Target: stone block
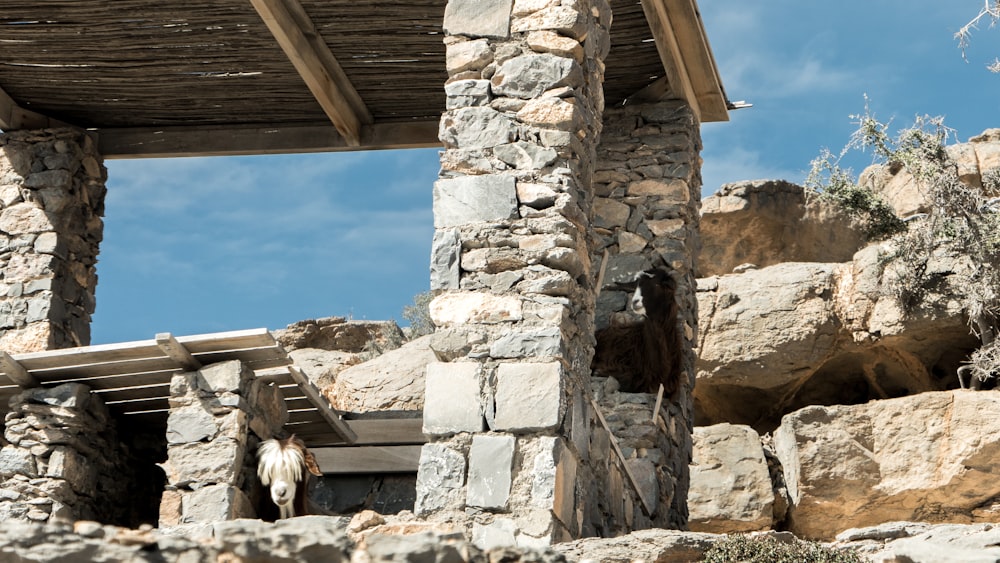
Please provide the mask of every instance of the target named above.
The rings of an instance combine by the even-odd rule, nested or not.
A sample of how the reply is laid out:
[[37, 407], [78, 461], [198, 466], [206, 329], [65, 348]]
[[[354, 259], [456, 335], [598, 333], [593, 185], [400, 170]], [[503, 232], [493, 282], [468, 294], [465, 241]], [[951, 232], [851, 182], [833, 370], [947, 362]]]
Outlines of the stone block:
[[491, 79], [492, 88], [495, 95], [527, 99], [536, 98], [546, 91], [561, 87], [576, 88], [583, 84], [583, 74], [581, 66], [573, 59], [545, 53], [547, 54], [528, 54], [513, 58], [504, 62]]
[[200, 402], [170, 409], [167, 421], [166, 437], [168, 444], [178, 444], [208, 441], [213, 439], [218, 433], [218, 428], [215, 416], [207, 410], [207, 406]]
[[557, 362], [543, 363], [506, 363], [498, 365], [497, 372], [495, 430], [518, 432], [547, 431], [557, 428], [561, 419], [563, 403], [562, 372], [561, 364]]
[[517, 217], [517, 200], [514, 176], [495, 175], [470, 176], [439, 180], [435, 182], [433, 190], [433, 207], [435, 228], [445, 228], [480, 222], [498, 221]]
[[0, 211], [0, 231], [9, 234], [15, 234], [38, 233], [56, 230], [55, 226], [57, 219], [55, 215], [46, 212], [41, 208], [29, 203], [19, 203]]
[[55, 447], [49, 457], [44, 477], [56, 478], [65, 480], [76, 493], [93, 497], [97, 495], [96, 484], [97, 477], [92, 462], [72, 448], [62, 447]]
[[517, 545], [516, 539], [517, 527], [514, 521], [508, 518], [495, 518], [493, 522], [486, 524], [473, 523], [472, 542], [475, 546], [484, 551], [492, 550], [497, 548], [510, 547]]
[[466, 505], [495, 510], [505, 510], [509, 498], [512, 480], [511, 472], [515, 448], [515, 438], [511, 436], [478, 435], [473, 437], [469, 458], [469, 478]]
[[507, 38], [510, 33], [510, 25], [513, 0], [449, 0], [446, 5], [443, 26], [446, 33], [450, 35], [462, 35], [470, 37], [476, 37]]
[[182, 495], [181, 491], [175, 490], [166, 490], [162, 493], [159, 509], [158, 527], [176, 526], [181, 523], [182, 513]]
[[644, 505], [651, 509], [651, 515], [655, 516], [658, 512], [660, 491], [656, 472], [656, 468], [650, 460], [643, 458], [635, 458], [626, 460], [625, 464], [635, 481], [637, 492]]
[[624, 228], [629, 218], [631, 211], [631, 207], [625, 204], [612, 199], [599, 197], [594, 199], [593, 209], [594, 215], [594, 226], [607, 229]]
[[490, 93], [490, 84], [488, 80], [467, 79], [450, 82], [445, 85], [445, 91], [447, 98], [447, 109], [456, 109], [465, 107], [480, 106], [485, 106], [489, 104], [491, 98]]
[[249, 500], [243, 491], [233, 486], [224, 484], [215, 484], [192, 491], [182, 493], [181, 506], [182, 515], [181, 520], [182, 524], [203, 522], [207, 523], [240, 518], [252, 518], [256, 515]]
[[480, 432], [483, 427], [483, 411], [480, 396], [481, 363], [473, 362], [435, 363], [427, 364], [424, 405], [423, 432], [432, 435], [444, 435], [462, 432]]
[[204, 367], [198, 371], [200, 377], [205, 383], [207, 389], [215, 393], [230, 392], [245, 396], [249, 390], [250, 383], [254, 380], [253, 372], [238, 359], [214, 364]]
[[439, 137], [446, 149], [484, 149], [511, 142], [516, 139], [519, 126], [517, 122], [508, 116], [490, 107], [468, 107], [448, 111], [442, 117], [439, 127]]
[[8, 478], [14, 475], [23, 475], [27, 477], [35, 477], [38, 475], [36, 462], [34, 457], [28, 449], [21, 448], [11, 445], [7, 445], [0, 449], [0, 477]]
[[458, 229], [440, 229], [436, 230], [432, 240], [431, 263], [431, 281], [430, 286], [431, 290], [438, 290], [459, 289], [460, 271], [459, 267], [461, 250], [461, 244]]
[[491, 324], [509, 322], [516, 322], [523, 319], [522, 301], [517, 297], [508, 295], [497, 295], [475, 292], [458, 292], [454, 293], [444, 293], [436, 297], [429, 305], [430, 316], [436, 326], [441, 327], [460, 324], [477, 323]]
[[451, 76], [463, 72], [471, 70], [480, 70], [493, 61], [493, 53], [489, 46], [489, 42], [485, 39], [463, 41], [447, 44], [446, 59], [446, 69]]
[[555, 326], [541, 329], [510, 333], [498, 339], [491, 345], [490, 352], [491, 357], [498, 358], [541, 358], [559, 357], [563, 356], [563, 339], [561, 330]]
[[462, 494], [465, 481], [466, 461], [464, 455], [440, 443], [429, 443], [422, 446], [418, 469], [414, 512], [419, 516], [424, 516], [449, 506], [459, 507], [464, 499]]
[[542, 97], [529, 100], [516, 114], [518, 120], [526, 124], [544, 127], [549, 127], [566, 131], [573, 131], [578, 129], [582, 118], [578, 113], [576, 104], [574, 100], [554, 97]]
[[542, 437], [538, 441], [540, 451], [535, 456], [533, 462], [533, 476], [531, 492], [531, 504], [536, 507], [551, 510], [564, 525], [572, 529], [575, 510], [575, 493], [577, 462], [572, 452], [562, 443], [561, 439], [553, 437]]
[[245, 446], [234, 440], [221, 438], [214, 441], [172, 445], [168, 445], [168, 460], [162, 464], [169, 484], [176, 486], [187, 486], [193, 483], [200, 484], [224, 483], [238, 485], [246, 453]]
[[494, 147], [494, 153], [497, 158], [514, 168], [524, 170], [536, 170], [541, 169], [553, 163], [559, 155], [554, 148], [540, 146], [536, 144], [522, 141], [517, 142]]

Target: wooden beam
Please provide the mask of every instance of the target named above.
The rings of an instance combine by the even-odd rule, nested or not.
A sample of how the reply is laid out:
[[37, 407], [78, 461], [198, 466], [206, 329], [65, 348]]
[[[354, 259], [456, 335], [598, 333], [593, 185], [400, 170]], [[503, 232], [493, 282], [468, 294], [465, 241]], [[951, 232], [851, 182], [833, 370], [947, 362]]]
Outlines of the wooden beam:
[[301, 5], [297, 0], [250, 0], [252, 4], [327, 115], [350, 146], [360, 146], [361, 126], [374, 122], [361, 98]]
[[39, 386], [39, 382], [19, 363], [5, 351], [0, 351], [0, 366], [3, 370], [5, 375], [12, 381], [23, 388], [31, 388]]
[[336, 433], [340, 435], [346, 444], [353, 444], [357, 439], [357, 435], [331, 406], [327, 400], [304, 374], [295, 365], [291, 365], [287, 368], [299, 387], [317, 408], [323, 417]]
[[673, 91], [686, 101], [697, 119], [702, 120], [701, 111], [677, 37], [665, 4], [665, 0], [640, 0], [656, 45], [663, 67]]
[[694, 95], [701, 111], [701, 119], [706, 122], [728, 121], [729, 117], [726, 97], [719, 74], [695, 0], [664, 0], [673, 30], [678, 42]]
[[168, 332], [156, 334], [155, 340], [160, 349], [169, 357], [186, 370], [190, 371], [199, 370], [203, 365], [181, 344]]
[[321, 471], [325, 474], [337, 474], [360, 473], [368, 474], [379, 473], [414, 473], [418, 469], [421, 447], [416, 445], [398, 446], [333, 447], [309, 448], [316, 458]]
[[362, 128], [360, 147], [349, 146], [330, 124], [311, 125], [295, 124], [268, 127], [252, 126], [213, 127], [205, 126], [180, 126], [156, 128], [124, 128], [97, 130], [98, 150], [107, 159], [182, 157], [193, 156], [221, 156], [333, 152], [356, 150], [379, 150], [417, 148], [437, 148], [441, 146], [438, 136], [439, 119], [420, 121], [397, 122], [367, 125]]
[[9, 131], [24, 129], [41, 129], [53, 127], [70, 127], [70, 125], [33, 111], [25, 109], [16, 103], [4, 90], [0, 87], [0, 130]]

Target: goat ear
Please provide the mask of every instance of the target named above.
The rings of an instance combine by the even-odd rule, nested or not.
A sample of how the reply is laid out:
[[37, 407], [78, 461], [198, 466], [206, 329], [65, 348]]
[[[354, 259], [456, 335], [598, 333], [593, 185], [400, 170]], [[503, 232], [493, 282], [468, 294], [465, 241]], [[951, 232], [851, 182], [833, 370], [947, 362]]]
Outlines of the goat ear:
[[316, 476], [322, 476], [323, 474], [319, 467], [314, 455], [312, 452], [306, 451], [305, 458], [306, 467], [310, 473]]

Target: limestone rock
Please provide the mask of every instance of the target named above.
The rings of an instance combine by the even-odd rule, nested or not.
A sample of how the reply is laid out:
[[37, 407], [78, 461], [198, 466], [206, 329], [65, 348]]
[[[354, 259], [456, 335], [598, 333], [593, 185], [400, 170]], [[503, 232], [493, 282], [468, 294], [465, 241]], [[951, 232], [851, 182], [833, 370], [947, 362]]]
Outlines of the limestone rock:
[[719, 537], [713, 534], [659, 529], [651, 529], [634, 532], [627, 535], [609, 539], [589, 538], [556, 544], [552, 548], [572, 561], [590, 560], [605, 563], [630, 563], [636, 561], [654, 561], [660, 563], [686, 563], [700, 560], [704, 554]]
[[1000, 521], [995, 512], [979, 510], [1000, 494], [1000, 483], [992, 477], [1000, 470], [1000, 400], [992, 393], [959, 391], [928, 393], [862, 405], [805, 408], [785, 416], [774, 436], [774, 446], [782, 467], [790, 498], [789, 529], [803, 538], [830, 538], [845, 527], [862, 527], [895, 520], [919, 520], [929, 522]]
[[693, 453], [688, 500], [690, 529], [694, 531], [725, 533], [744, 532], [771, 528], [773, 517], [774, 494], [766, 460], [761, 445], [760, 436], [748, 426], [726, 424], [694, 428]]
[[850, 529], [837, 535], [836, 546], [853, 548], [873, 561], [904, 561], [914, 563], [937, 563], [949, 561], [968, 563], [993, 563], [1000, 560], [1000, 528], [990, 524], [968, 525], [934, 525], [912, 522], [892, 522], [871, 527]]
[[343, 317], [326, 317], [300, 321], [289, 325], [285, 329], [274, 331], [275, 338], [288, 351], [304, 348], [310, 348], [355, 353], [377, 353], [398, 347], [405, 339], [401, 330], [394, 321], [374, 321], [348, 320]]
[[806, 188], [780, 180], [756, 180], [723, 185], [715, 194], [702, 201], [701, 236], [703, 245], [698, 265], [701, 277], [729, 274], [739, 264], [751, 263], [764, 267], [783, 262], [847, 262], [865, 243], [864, 233], [859, 222], [833, 204], [806, 196]]
[[332, 385], [324, 390], [336, 409], [351, 412], [369, 412], [390, 410], [399, 411], [422, 411], [424, 403], [424, 386], [426, 366], [437, 359], [430, 347], [430, 335], [407, 343], [397, 349], [389, 351], [367, 362], [348, 367], [339, 373]]

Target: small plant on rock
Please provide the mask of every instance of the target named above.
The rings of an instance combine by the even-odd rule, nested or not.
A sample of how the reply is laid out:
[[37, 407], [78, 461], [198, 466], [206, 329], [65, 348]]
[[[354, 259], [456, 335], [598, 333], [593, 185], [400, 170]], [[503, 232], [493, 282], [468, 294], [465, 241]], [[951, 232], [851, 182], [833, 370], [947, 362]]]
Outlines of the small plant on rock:
[[852, 551], [825, 547], [818, 543], [798, 540], [785, 541], [769, 536], [754, 537], [742, 534], [730, 536], [714, 544], [704, 555], [702, 563], [863, 563], [861, 557]]
[[[838, 157], [826, 150], [814, 163], [806, 185], [818, 194], [866, 218], [871, 238], [887, 240], [881, 262], [884, 268], [883, 289], [896, 298], [906, 310], [913, 310], [944, 282], [961, 291], [960, 302], [972, 328], [982, 345], [962, 370], [972, 374], [970, 386], [978, 389], [982, 381], [996, 376], [1000, 367], [997, 334], [1000, 327], [1000, 197], [1000, 169], [983, 170], [981, 186], [968, 185], [960, 179], [958, 166], [946, 149], [946, 142], [953, 134], [940, 117], [919, 116], [914, 124], [893, 135], [888, 132], [889, 124], [879, 122], [867, 108], [863, 115], [854, 116], [859, 127]], [[856, 181], [851, 171], [840, 166], [841, 160], [849, 151], [872, 151], [875, 162], [893, 174], [908, 173], [925, 202], [926, 212], [900, 220], [868, 184]], [[951, 268], [941, 269], [940, 264], [953, 264]]]

